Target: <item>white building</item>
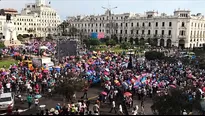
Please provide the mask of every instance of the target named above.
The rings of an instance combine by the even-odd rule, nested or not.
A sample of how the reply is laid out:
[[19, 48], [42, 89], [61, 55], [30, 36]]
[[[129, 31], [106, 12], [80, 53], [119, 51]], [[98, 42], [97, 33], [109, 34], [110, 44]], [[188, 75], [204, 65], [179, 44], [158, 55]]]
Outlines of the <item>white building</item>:
[[[175, 10], [173, 15], [168, 15], [164, 13], [159, 15], [158, 12], [153, 11], [149, 11], [144, 14], [127, 13], [121, 14], [112, 14], [108, 9], [103, 15], [99, 15], [95, 16], [94, 15], [86, 16], [68, 17], [67, 21], [73, 26], [79, 29], [88, 34], [95, 32], [104, 32], [105, 36], [116, 35], [116, 39], [120, 42], [129, 41], [134, 44], [143, 43], [147, 42], [155, 45], [169, 47], [173, 46], [189, 48], [197, 47], [201, 47], [205, 42], [205, 18], [199, 13], [196, 15], [191, 15], [189, 10], [183, 10], [179, 9]], [[109, 28], [109, 24], [113, 24]]]
[[[57, 28], [58, 26], [61, 22], [60, 17], [57, 13], [51, 6], [47, 5], [45, 0], [36, 0], [36, 3], [32, 3], [28, 4], [25, 5], [25, 8], [22, 9], [21, 13], [16, 15], [12, 15], [12, 21], [16, 27], [17, 33], [17, 35], [22, 34], [20, 35], [27, 34], [31, 35], [38, 37], [44, 37], [48, 35], [49, 34], [57, 34]], [[3, 33], [3, 26], [6, 21], [6, 16], [2, 15], [0, 15], [0, 33]], [[33, 31], [28, 31], [28, 30], [32, 30]]]

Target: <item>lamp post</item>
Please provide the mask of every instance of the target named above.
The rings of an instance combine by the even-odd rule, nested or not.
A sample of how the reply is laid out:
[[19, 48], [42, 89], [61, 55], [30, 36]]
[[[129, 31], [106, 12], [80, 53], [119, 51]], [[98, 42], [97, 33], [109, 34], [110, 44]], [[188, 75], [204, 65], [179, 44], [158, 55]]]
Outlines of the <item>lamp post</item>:
[[111, 12], [112, 10], [117, 8], [118, 7], [113, 7], [111, 8], [109, 4], [108, 7], [103, 7], [101, 8], [105, 9], [111, 13], [108, 14], [109, 16], [108, 15], [109, 28], [109, 35], [111, 39], [111, 20], [112, 12]]

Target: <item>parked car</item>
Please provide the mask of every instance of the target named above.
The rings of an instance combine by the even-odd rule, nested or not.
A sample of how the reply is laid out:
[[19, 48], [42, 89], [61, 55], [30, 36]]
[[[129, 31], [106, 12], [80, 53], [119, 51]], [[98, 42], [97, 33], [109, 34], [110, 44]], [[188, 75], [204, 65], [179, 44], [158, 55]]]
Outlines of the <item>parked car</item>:
[[9, 108], [13, 109], [14, 103], [14, 97], [13, 93], [2, 93], [0, 96], [0, 110], [2, 111], [3, 110], [7, 110]]

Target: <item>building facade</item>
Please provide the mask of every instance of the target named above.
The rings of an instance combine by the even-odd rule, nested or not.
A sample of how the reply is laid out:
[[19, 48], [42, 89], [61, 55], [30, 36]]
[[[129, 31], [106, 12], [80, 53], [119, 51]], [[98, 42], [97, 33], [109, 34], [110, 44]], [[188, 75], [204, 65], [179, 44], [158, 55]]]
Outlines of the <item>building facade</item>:
[[[22, 34], [20, 35], [26, 34], [31, 35], [37, 37], [44, 37], [48, 35], [49, 34], [57, 34], [57, 28], [58, 26], [61, 22], [60, 17], [57, 13], [51, 6], [47, 5], [45, 0], [36, 0], [36, 3], [32, 3], [28, 4], [25, 5], [25, 8], [23, 8], [20, 14], [12, 14], [12, 16], [11, 20], [14, 24], [17, 32], [17, 35]], [[3, 34], [3, 28], [4, 24], [6, 21], [6, 13], [10, 13], [8, 11], [7, 12], [1, 15], [0, 16], [0, 34]]]
[[205, 20], [204, 16], [199, 13], [195, 15], [191, 14], [190, 10], [183, 10], [179, 9], [174, 11], [173, 15], [168, 15], [164, 13], [159, 14], [155, 11], [149, 11], [143, 14], [128, 13], [120, 14], [111, 14], [111, 11], [107, 10], [105, 14], [96, 16], [92, 15], [88, 16], [84, 16], [68, 17], [67, 21], [73, 26], [80, 30], [88, 35], [93, 32], [104, 32], [105, 36], [109, 36], [114, 35], [113, 37], [119, 41], [117, 42], [130, 42], [133, 44], [142, 44], [147, 43], [152, 44], [158, 46], [171, 47], [173, 46], [185, 48], [201, 47], [205, 42]]

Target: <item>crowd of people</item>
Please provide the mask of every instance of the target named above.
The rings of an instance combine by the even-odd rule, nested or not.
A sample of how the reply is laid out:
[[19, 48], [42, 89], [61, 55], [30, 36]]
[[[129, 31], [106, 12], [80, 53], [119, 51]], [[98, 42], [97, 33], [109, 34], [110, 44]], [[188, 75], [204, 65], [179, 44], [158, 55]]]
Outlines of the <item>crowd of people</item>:
[[[27, 93], [27, 100], [28, 106], [30, 109], [33, 103], [38, 107], [41, 109], [39, 114], [54, 115], [100, 115], [101, 108], [102, 104], [110, 103], [111, 108], [108, 112], [112, 113], [113, 109], [115, 114], [128, 114], [123, 107], [124, 102], [127, 108], [133, 108], [131, 115], [146, 114], [144, 101], [149, 97], [151, 98], [155, 95], [162, 95], [166, 94], [170, 88], [182, 88], [188, 86], [192, 86], [200, 90], [202, 99], [204, 96], [204, 92], [205, 82], [204, 78], [205, 74], [205, 70], [196, 68], [190, 65], [184, 65], [178, 58], [177, 62], [172, 63], [160, 60], [148, 61], [145, 59], [139, 59], [135, 56], [119, 54], [107, 51], [105, 52], [88, 52], [80, 56], [68, 56], [61, 59], [58, 65], [61, 70], [49, 70], [45, 72], [44, 70], [38, 69], [31, 71], [27, 68], [22, 66], [20, 61], [19, 64], [11, 64], [8, 70], [1, 66], [1, 76], [0, 87], [1, 93], [9, 92], [13, 92], [21, 99], [21, 93]], [[77, 75], [84, 74], [83, 78], [87, 80], [91, 85], [100, 83], [104, 90], [100, 94], [97, 100], [93, 106], [93, 108], [90, 108], [90, 102], [87, 98], [89, 88], [84, 89], [84, 94], [77, 103], [61, 104], [57, 104], [55, 108], [47, 109], [46, 106], [39, 105], [39, 99], [42, 95], [51, 94], [53, 88], [64, 75], [71, 72], [77, 74]], [[188, 90], [185, 91], [190, 101], [196, 97], [196, 91]], [[19, 48], [14, 48], [10, 49], [5, 49], [5, 54], [7, 53], [14, 54], [14, 52], [19, 52]], [[39, 43], [33, 43], [29, 49], [35, 52]], [[47, 46], [51, 52], [55, 50], [53, 44], [47, 44], [44, 45]], [[136, 95], [141, 102], [141, 104], [135, 104], [134, 101]], [[186, 112], [192, 112], [192, 108], [191, 108]]]

